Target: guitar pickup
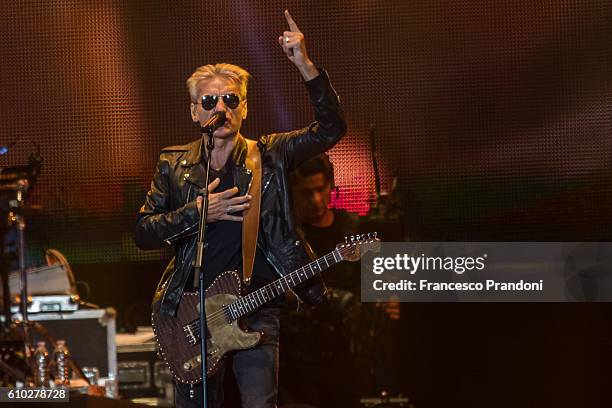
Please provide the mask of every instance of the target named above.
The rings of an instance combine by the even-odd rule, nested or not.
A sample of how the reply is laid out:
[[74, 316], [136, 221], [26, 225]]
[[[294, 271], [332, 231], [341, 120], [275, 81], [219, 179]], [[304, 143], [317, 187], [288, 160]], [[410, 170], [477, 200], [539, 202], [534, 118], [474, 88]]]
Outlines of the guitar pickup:
[[183, 330], [185, 333], [189, 344], [193, 345], [197, 344], [197, 339], [192, 327], [189, 325], [185, 326], [183, 326]]

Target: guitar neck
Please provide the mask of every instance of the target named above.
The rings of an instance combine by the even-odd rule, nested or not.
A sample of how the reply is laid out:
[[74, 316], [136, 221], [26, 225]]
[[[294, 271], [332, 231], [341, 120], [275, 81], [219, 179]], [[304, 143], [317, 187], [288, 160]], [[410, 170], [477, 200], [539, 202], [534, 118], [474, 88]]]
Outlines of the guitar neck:
[[234, 302], [225, 306], [232, 320], [236, 320], [249, 313], [266, 303], [276, 298], [287, 291], [304, 282], [316, 274], [325, 270], [342, 261], [343, 259], [337, 248], [335, 250], [302, 267], [283, 277], [278, 279], [247, 295], [240, 298]]

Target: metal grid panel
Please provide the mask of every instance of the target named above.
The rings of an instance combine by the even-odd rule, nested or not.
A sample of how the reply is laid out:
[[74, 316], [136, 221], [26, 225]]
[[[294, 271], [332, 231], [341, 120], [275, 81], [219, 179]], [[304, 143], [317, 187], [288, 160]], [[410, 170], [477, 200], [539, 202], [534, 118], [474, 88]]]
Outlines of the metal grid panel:
[[374, 124], [384, 187], [388, 189], [393, 176], [398, 176], [410, 235], [422, 239], [610, 239], [611, 161], [612, 15], [609, 1], [559, 1], [554, 3], [426, 2], [333, 1], [329, 2], [258, 2], [186, 1], [179, 5], [162, 1], [118, 2], [110, 1], [30, 1], [17, 7], [4, 2], [0, 7], [3, 110], [0, 144], [16, 143], [9, 155], [0, 156], [0, 166], [23, 162], [33, 149], [27, 140], [38, 142], [45, 162], [32, 201], [44, 207], [30, 220], [31, 251], [48, 246], [60, 247], [74, 263], [150, 259], [168, 254], [136, 251], [130, 238], [136, 211], [144, 198], [160, 147], [185, 143], [199, 136], [189, 119], [185, 80], [197, 65], [225, 60], [246, 67], [254, 76], [249, 92], [249, 116], [243, 132], [249, 137], [305, 126], [312, 120], [309, 103], [298, 74], [278, 48], [276, 38], [286, 27], [281, 10], [288, 6], [305, 33], [313, 59], [328, 70], [346, 110], [350, 134], [331, 152], [341, 192], [333, 204], [365, 215], [374, 189], [367, 130]]

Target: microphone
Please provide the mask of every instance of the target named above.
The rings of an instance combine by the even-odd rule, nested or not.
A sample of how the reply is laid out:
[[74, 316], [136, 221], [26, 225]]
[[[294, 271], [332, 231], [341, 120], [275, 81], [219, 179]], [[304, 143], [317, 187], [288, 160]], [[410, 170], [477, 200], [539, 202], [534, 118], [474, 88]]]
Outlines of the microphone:
[[226, 120], [226, 115], [224, 111], [220, 111], [212, 114], [210, 118], [203, 124], [201, 129], [203, 133], [212, 133], [218, 128], [224, 124]]

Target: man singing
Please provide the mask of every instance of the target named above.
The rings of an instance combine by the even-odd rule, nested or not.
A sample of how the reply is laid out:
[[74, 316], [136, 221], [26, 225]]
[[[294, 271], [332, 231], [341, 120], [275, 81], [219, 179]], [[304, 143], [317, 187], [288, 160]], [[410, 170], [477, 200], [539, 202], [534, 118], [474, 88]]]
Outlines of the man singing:
[[[222, 272], [228, 270], [243, 271], [243, 212], [252, 206], [257, 193], [248, 189], [253, 173], [245, 167], [245, 160], [255, 142], [247, 141], [240, 132], [242, 122], [247, 116], [247, 83], [250, 76], [246, 70], [231, 64], [218, 64], [199, 67], [187, 81], [191, 102], [191, 114], [194, 121], [202, 125], [216, 112], [225, 112], [226, 122], [214, 131], [215, 146], [209, 159], [206, 153], [206, 144], [199, 139], [187, 145], [163, 149], [146, 200], [139, 213], [134, 239], [140, 249], [156, 249], [166, 244], [174, 246], [176, 256], [166, 269], [154, 298], [160, 305], [160, 313], [175, 315], [183, 291], [193, 291], [193, 264], [201, 201], [197, 194], [205, 185], [206, 161], [210, 160], [212, 182], [207, 187], [210, 193], [206, 232], [205, 288]], [[303, 162], [333, 147], [345, 133], [346, 126], [338, 99], [324, 70], [317, 69], [307, 54], [303, 35], [289, 13], [284, 11], [289, 28], [278, 40], [284, 52], [302, 75], [314, 109], [315, 122], [303, 129], [260, 137], [256, 145], [261, 161], [261, 199], [257, 245], [251, 279], [243, 276], [247, 291], [252, 291], [308, 263], [309, 258], [295, 231], [289, 193], [289, 172]], [[250, 331], [263, 331], [265, 340], [254, 348], [233, 353], [233, 369], [241, 394], [242, 406], [248, 408], [275, 407], [277, 402], [277, 384], [279, 317], [281, 301], [266, 304], [244, 320]], [[176, 406], [198, 406], [203, 388], [176, 382]], [[295, 292], [304, 302], [317, 303], [322, 299], [325, 289], [320, 277], [316, 276]], [[208, 381], [208, 402], [210, 407], [220, 407], [223, 401], [223, 368]]]

